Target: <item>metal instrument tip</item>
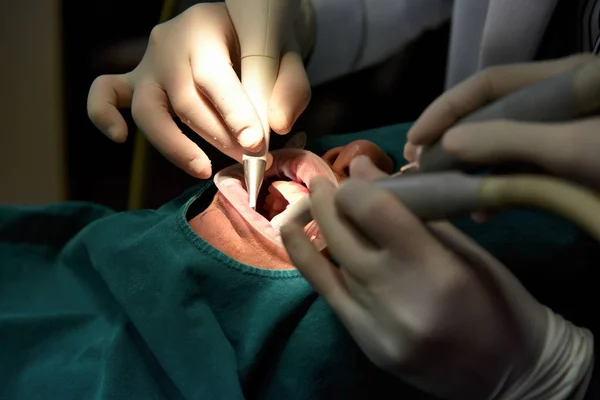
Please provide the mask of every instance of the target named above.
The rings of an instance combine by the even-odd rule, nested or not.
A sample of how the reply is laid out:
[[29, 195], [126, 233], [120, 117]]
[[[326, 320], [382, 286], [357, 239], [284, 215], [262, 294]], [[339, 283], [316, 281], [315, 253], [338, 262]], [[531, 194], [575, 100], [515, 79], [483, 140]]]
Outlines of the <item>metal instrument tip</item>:
[[249, 205], [252, 209], [256, 209], [256, 203], [263, 181], [264, 174], [266, 166], [266, 161], [260, 158], [253, 158], [247, 157], [243, 162], [244, 177], [249, 198]]

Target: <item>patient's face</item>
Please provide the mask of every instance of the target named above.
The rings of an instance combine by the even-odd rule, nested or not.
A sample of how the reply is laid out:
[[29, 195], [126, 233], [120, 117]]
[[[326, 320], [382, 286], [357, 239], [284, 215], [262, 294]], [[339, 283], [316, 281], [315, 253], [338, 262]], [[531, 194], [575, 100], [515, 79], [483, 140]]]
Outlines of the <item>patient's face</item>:
[[[393, 162], [378, 146], [371, 142], [359, 140], [342, 147], [333, 148], [321, 157], [302, 149], [285, 149], [273, 152], [273, 165], [265, 174], [265, 179], [257, 203], [256, 211], [248, 207], [248, 195], [244, 187], [242, 166], [238, 164], [220, 171], [215, 178], [215, 183], [219, 189], [210, 206], [200, 214], [191, 220], [190, 224], [197, 234], [214, 247], [240, 262], [261, 268], [274, 269], [293, 269], [282, 244], [276, 221], [287, 206], [308, 195], [310, 181], [317, 176], [326, 178], [337, 184], [348, 177], [348, 167], [353, 158], [359, 155], [365, 155], [371, 158], [374, 164], [387, 173], [393, 173]], [[305, 227], [305, 231], [318, 247], [324, 247], [315, 224], [311, 223]]]

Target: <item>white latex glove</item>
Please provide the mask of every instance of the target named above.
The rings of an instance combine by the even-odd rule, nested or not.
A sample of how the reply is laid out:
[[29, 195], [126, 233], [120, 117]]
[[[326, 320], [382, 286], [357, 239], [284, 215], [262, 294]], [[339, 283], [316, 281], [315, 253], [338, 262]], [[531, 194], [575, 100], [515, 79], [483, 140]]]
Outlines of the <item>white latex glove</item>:
[[566, 399], [587, 385], [586, 376], [592, 369], [593, 339], [589, 331], [574, 326], [537, 302], [511, 273], [488, 253], [447, 223], [423, 224], [390, 194], [377, 188], [367, 181], [385, 175], [362, 156], [351, 163], [350, 178], [338, 190], [322, 179], [311, 183], [312, 212], [328, 245], [329, 252], [341, 265], [337, 268], [312, 246], [300, 227], [289, 225], [282, 228], [282, 237], [291, 260], [337, 314], [366, 355], [377, 365], [424, 391], [445, 399]]
[[[107, 75], [97, 78], [91, 86], [88, 98], [88, 113], [93, 123], [114, 142], [124, 142], [127, 136], [127, 125], [117, 109], [131, 107], [133, 118], [152, 144], [170, 161], [193, 176], [207, 179], [212, 173], [211, 163], [206, 154], [180, 131], [173, 120], [171, 112], [175, 113], [180, 119], [209, 143], [236, 160], [241, 161], [244, 148], [257, 152], [263, 146], [263, 130], [258, 115], [249, 100], [238, 77], [239, 57], [239, 43], [224, 3], [204, 3], [193, 6], [177, 17], [155, 27], [150, 36], [149, 43], [142, 61], [133, 71], [123, 75]], [[288, 41], [282, 55], [279, 72], [270, 102], [269, 123], [272, 129], [281, 134], [287, 133], [309, 102], [311, 92], [297, 40], [307, 41], [299, 32]]]
[[527, 123], [504, 120], [465, 124], [452, 127], [458, 120], [485, 105], [529, 85], [576, 68], [582, 68], [580, 79], [573, 85], [583, 98], [598, 98], [600, 85], [600, 57], [588, 53], [557, 60], [493, 67], [483, 71], [441, 95], [422, 114], [407, 134], [408, 143], [405, 147], [405, 157], [410, 161], [416, 161], [419, 146], [428, 145], [440, 139], [446, 150], [461, 160], [473, 163], [490, 164], [513, 161], [534, 164], [556, 175], [568, 178], [600, 190], [600, 158], [597, 153], [600, 148], [600, 116], [596, 115], [568, 122], [554, 123]]

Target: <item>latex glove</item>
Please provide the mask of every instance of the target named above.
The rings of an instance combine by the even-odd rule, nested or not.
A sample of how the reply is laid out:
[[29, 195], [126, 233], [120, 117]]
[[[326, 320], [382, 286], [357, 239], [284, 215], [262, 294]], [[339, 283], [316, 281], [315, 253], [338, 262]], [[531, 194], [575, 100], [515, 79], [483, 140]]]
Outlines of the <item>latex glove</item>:
[[365, 353], [376, 365], [396, 375], [425, 392], [447, 399], [566, 399], [580, 388], [586, 389], [586, 374], [591, 371], [593, 340], [589, 332], [574, 326], [537, 302], [508, 270], [476, 244], [447, 223], [424, 225], [391, 195], [366, 181], [385, 175], [362, 156], [351, 163], [350, 178], [337, 190], [323, 179], [310, 183], [312, 212], [328, 245], [329, 252], [340, 264], [336, 267], [314, 248], [299, 226], [287, 225], [282, 228], [282, 238], [291, 260], [310, 283], [329, 304]]
[[[193, 176], [207, 179], [212, 173], [211, 162], [203, 151], [180, 131], [173, 120], [171, 112], [175, 113], [180, 119], [209, 143], [236, 160], [241, 161], [244, 147], [255, 152], [262, 147], [263, 131], [258, 115], [249, 100], [238, 77], [239, 57], [239, 43], [224, 3], [203, 3], [191, 7], [179, 16], [154, 28], [150, 36], [149, 43], [142, 61], [133, 71], [123, 75], [107, 75], [97, 78], [91, 86], [88, 99], [88, 113], [93, 123], [114, 142], [124, 142], [127, 136], [127, 125], [117, 109], [130, 107], [135, 123], [145, 134], [151, 144], [173, 163]], [[288, 133], [295, 121], [308, 104], [311, 91], [296, 38], [291, 36], [282, 55], [279, 73], [270, 102], [269, 121], [272, 129], [281, 134]]]
[[[600, 117], [591, 117], [564, 123], [526, 123], [504, 120], [466, 124], [450, 128], [461, 118], [481, 107], [512, 92], [539, 81], [581, 66], [586, 69], [585, 78], [574, 87], [583, 92], [595, 88], [588, 83], [600, 80], [600, 58], [589, 53], [552, 61], [503, 66], [487, 69], [444, 93], [427, 108], [409, 131], [405, 148], [405, 157], [410, 161], [415, 161], [419, 146], [431, 144], [443, 136], [442, 141], [444, 147], [458, 158], [465, 161], [482, 164], [489, 164], [512, 161], [535, 164], [550, 172], [600, 189], [600, 159], [597, 152], [600, 147]], [[588, 93], [600, 97], [600, 93]], [[596, 92], [599, 85], [595, 84]]]

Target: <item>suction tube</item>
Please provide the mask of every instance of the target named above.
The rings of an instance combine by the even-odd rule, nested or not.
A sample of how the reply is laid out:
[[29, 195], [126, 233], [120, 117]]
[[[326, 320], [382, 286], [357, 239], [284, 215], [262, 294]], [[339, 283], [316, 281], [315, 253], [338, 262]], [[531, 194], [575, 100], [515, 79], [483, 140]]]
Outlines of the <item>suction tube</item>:
[[555, 178], [533, 175], [516, 175], [507, 177], [494, 177], [484, 178], [481, 183], [479, 195], [481, 207], [489, 209], [500, 209], [510, 207], [521, 206], [539, 208], [558, 215], [572, 222], [600, 242], [600, 199], [597, 193], [572, 183]]
[[560, 179], [535, 175], [492, 176], [480, 177], [468, 175], [458, 172], [416, 175], [386, 180], [381, 187], [393, 187], [392, 193], [420, 218], [427, 221], [456, 217], [478, 210], [496, 210], [510, 208], [537, 208], [553, 213], [573, 222], [600, 242], [600, 199], [596, 193], [586, 188]]
[[392, 178], [377, 182], [377, 186], [388, 189], [414, 213], [425, 221], [444, 219], [461, 216], [477, 210], [496, 210], [510, 208], [537, 208], [553, 213], [573, 222], [600, 242], [600, 199], [596, 193], [579, 185], [555, 178], [537, 175], [473, 176], [458, 172], [445, 172]]

